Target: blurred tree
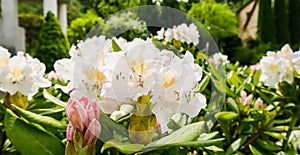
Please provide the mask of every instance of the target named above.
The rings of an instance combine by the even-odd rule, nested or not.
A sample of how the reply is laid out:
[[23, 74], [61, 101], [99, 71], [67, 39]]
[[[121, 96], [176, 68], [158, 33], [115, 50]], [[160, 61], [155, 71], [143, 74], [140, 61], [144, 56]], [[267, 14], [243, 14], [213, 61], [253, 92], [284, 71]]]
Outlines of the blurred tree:
[[289, 27], [288, 20], [288, 16], [287, 12], [286, 3], [284, 0], [275, 0], [274, 9], [275, 13], [275, 17], [276, 35], [277, 42], [278, 44], [283, 43], [289, 43], [290, 41]]
[[81, 17], [83, 13], [83, 10], [84, 6], [78, 1], [80, 0], [72, 0], [70, 5], [67, 6], [67, 15], [68, 25], [70, 25], [71, 21], [76, 20], [74, 19], [79, 18]]
[[33, 51], [36, 45], [38, 36], [39, 36], [39, 31], [41, 30], [43, 23], [44, 18], [42, 15], [38, 15], [30, 13], [26, 13], [28, 14], [19, 14], [19, 25], [24, 28], [25, 28], [26, 32], [25, 31], [26, 39], [26, 51], [32, 54]]
[[195, 18], [207, 28], [207, 29], [214, 38], [215, 40], [219, 42], [222, 38], [226, 38], [237, 34], [238, 32], [238, 21], [235, 13], [231, 10], [227, 4], [216, 3], [214, 0], [204, 0], [198, 3], [192, 4], [192, 8], [188, 11], [188, 15], [189, 15]]
[[296, 44], [300, 42], [300, 11], [299, 13], [300, 7], [300, 0], [289, 0], [289, 21], [290, 37], [291, 43]]
[[276, 32], [275, 23], [271, 0], [260, 0], [259, 5], [259, 10], [258, 29], [258, 34], [261, 40], [266, 43], [268, 42], [275, 43], [276, 41]]
[[103, 21], [101, 17], [98, 17], [94, 10], [88, 10], [86, 14], [84, 14], [79, 18], [77, 18], [71, 22], [70, 26], [68, 28], [68, 37], [71, 44], [75, 44], [80, 40], [84, 39], [87, 33], [98, 23], [103, 23]]
[[98, 4], [97, 9], [97, 14], [104, 18], [107, 17], [112, 14], [117, 12], [128, 8], [137, 6], [142, 5], [148, 4], [146, 0], [103, 0]]
[[18, 12], [21, 14], [29, 14], [27, 13], [32, 14], [43, 15], [43, 7], [42, 3], [28, 2], [23, 2], [19, 4], [18, 7]]
[[53, 69], [53, 65], [56, 60], [63, 58], [68, 56], [69, 44], [69, 43], [66, 37], [63, 33], [61, 29], [61, 27], [57, 19], [52, 12], [49, 11], [46, 16], [45, 21], [39, 34], [38, 41], [36, 47], [34, 51], [33, 56], [37, 58], [41, 61], [46, 64], [47, 71], [51, 71]]

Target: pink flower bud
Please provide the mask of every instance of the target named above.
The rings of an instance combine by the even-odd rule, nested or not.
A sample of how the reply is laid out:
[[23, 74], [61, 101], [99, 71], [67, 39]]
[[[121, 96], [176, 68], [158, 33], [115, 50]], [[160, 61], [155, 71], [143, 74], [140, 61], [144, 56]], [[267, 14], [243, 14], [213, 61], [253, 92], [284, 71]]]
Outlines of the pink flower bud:
[[251, 94], [247, 96], [247, 94], [244, 90], [242, 91], [241, 91], [240, 95], [241, 97], [239, 99], [240, 103], [244, 104], [245, 105], [250, 104], [252, 101], [253, 95]]
[[81, 131], [85, 130], [84, 129], [84, 123], [86, 119], [86, 111], [82, 105], [81, 104], [81, 103], [75, 100], [69, 99], [68, 104], [66, 108], [66, 113], [68, 120], [72, 123], [73, 127], [79, 129]]
[[99, 122], [94, 118], [90, 123], [84, 135], [84, 145], [87, 145], [95, 141], [100, 136], [101, 130], [101, 126]]
[[66, 133], [66, 139], [69, 141], [73, 141], [74, 133], [74, 129], [71, 122], [69, 122]]
[[263, 108], [263, 100], [260, 98], [259, 98], [255, 101], [254, 106], [254, 108]]
[[85, 109], [87, 109], [88, 104], [89, 106], [89, 101], [87, 97], [86, 96], [82, 96], [79, 100], [79, 101], [82, 105], [84, 108]]
[[99, 121], [100, 117], [100, 115], [98, 107], [96, 103], [96, 101], [93, 102], [87, 106], [86, 111], [87, 115], [86, 124], [87, 124], [92, 121], [93, 117], [94, 118]]

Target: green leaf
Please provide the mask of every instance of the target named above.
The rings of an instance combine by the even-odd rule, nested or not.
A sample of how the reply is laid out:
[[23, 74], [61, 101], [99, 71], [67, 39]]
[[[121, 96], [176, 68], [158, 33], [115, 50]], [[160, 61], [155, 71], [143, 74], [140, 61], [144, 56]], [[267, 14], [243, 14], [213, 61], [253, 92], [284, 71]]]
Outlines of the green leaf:
[[270, 141], [266, 141], [261, 139], [257, 139], [256, 141], [258, 144], [258, 145], [263, 147], [264, 149], [272, 151], [277, 151], [281, 150], [281, 147], [275, 144], [274, 142]]
[[60, 140], [58, 138], [51, 134], [45, 131], [38, 129], [35, 127], [25, 122], [21, 119], [18, 118], [12, 111], [7, 109], [5, 116], [5, 120], [4, 121], [6, 133], [9, 139], [13, 145], [17, 150], [21, 152], [22, 155], [31, 155], [35, 154], [46, 155], [59, 155], [64, 154], [64, 147]]
[[219, 132], [217, 131], [210, 133], [204, 133], [200, 134], [200, 136], [196, 139], [199, 140], [208, 140], [213, 138], [219, 134]]
[[113, 147], [117, 149], [121, 152], [125, 154], [132, 154], [140, 151], [145, 146], [142, 144], [137, 144], [123, 143], [119, 141], [115, 140], [112, 140], [105, 142], [102, 148], [101, 149], [101, 153], [103, 153], [106, 149], [111, 148]]
[[58, 105], [59, 106], [66, 108], [67, 105], [68, 104], [60, 100], [53, 96], [49, 93], [48, 92], [45, 88], [43, 91], [43, 93], [44, 97], [50, 101]]
[[174, 145], [183, 146], [198, 147], [205, 147], [214, 145], [219, 144], [226, 138], [216, 138], [218, 139], [205, 140], [201, 140], [186, 142], [187, 143], [173, 144]]
[[258, 85], [260, 76], [261, 74], [261, 70], [257, 70], [254, 75], [253, 78], [253, 83], [256, 87]]
[[213, 151], [214, 153], [217, 152], [222, 152], [223, 154], [224, 150], [223, 149], [218, 147], [214, 145], [206, 147], [205, 148], [205, 149]]
[[239, 138], [230, 145], [226, 152], [226, 155], [230, 155], [234, 153], [236, 151], [244, 144], [247, 139], [247, 138], [246, 136], [242, 136]]
[[206, 75], [208, 76], [205, 76], [202, 80], [200, 84], [200, 90], [199, 91], [200, 93], [203, 92], [209, 83], [210, 81], [210, 76]]
[[255, 147], [250, 144], [249, 146], [250, 150], [251, 151], [253, 155], [264, 155], [262, 153], [258, 151]]
[[237, 113], [228, 111], [223, 111], [218, 113], [214, 116], [218, 119], [216, 120], [223, 121], [227, 121], [235, 119], [239, 116]]
[[274, 132], [270, 132], [266, 131], [263, 133], [266, 134], [280, 140], [283, 139], [283, 140], [287, 140], [287, 137], [286, 137], [279, 133]]
[[236, 112], [238, 113], [239, 111], [238, 105], [237, 104], [234, 100], [233, 98], [229, 97], [228, 99], [227, 97], [227, 102], [230, 107], [231, 108]]
[[36, 123], [42, 126], [47, 127], [55, 128], [60, 129], [66, 129], [67, 127], [67, 125], [51, 117], [46, 116], [42, 116], [31, 112], [20, 108], [14, 105], [12, 105], [18, 114], [23, 117], [30, 122]]
[[116, 40], [112, 39], [112, 48], [114, 52], [118, 52], [123, 50], [119, 47], [119, 45], [114, 41]]
[[177, 130], [171, 134], [156, 141], [150, 143], [146, 146], [145, 147], [146, 151], [148, 149], [156, 148], [164, 146], [173, 145], [171, 144], [179, 145], [184, 144], [188, 142], [192, 141], [198, 137], [203, 130], [204, 126], [204, 122], [195, 122], [197, 123], [190, 124], [181, 128], [178, 130]]

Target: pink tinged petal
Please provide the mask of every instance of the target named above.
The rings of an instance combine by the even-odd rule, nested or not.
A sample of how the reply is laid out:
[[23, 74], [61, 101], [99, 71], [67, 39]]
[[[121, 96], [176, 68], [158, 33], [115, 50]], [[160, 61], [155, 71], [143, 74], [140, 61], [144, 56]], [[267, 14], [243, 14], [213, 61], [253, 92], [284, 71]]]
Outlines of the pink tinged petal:
[[66, 133], [66, 136], [67, 140], [73, 142], [74, 133], [74, 129], [72, 124], [73, 123], [69, 122]]
[[99, 122], [100, 118], [100, 112], [97, 104], [96, 101], [93, 101], [91, 104], [91, 106], [94, 112], [96, 120], [98, 120]]
[[91, 143], [96, 140], [98, 140], [96, 139], [100, 136], [101, 130], [101, 126], [99, 122], [100, 121], [98, 121], [95, 119], [93, 119], [89, 125], [84, 135], [84, 145], [87, 145]]
[[79, 101], [83, 106], [86, 110], [89, 104], [89, 101], [87, 97], [86, 96], [82, 96], [79, 100]]
[[66, 114], [69, 121], [72, 123], [73, 127], [79, 129], [81, 131], [85, 130], [84, 129], [84, 124], [83, 124], [86, 119], [86, 110], [84, 108], [78, 101], [70, 99], [67, 106], [66, 110]]
[[253, 95], [251, 94], [245, 98], [244, 104], [250, 104], [252, 101]]

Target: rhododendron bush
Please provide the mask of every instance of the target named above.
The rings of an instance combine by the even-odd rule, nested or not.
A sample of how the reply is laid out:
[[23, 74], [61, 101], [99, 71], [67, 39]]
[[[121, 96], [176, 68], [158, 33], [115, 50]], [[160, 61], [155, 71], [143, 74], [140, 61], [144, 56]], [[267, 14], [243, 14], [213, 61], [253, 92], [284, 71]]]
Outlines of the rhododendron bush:
[[108, 38], [103, 35], [90, 37], [72, 46], [69, 52], [71, 58], [64, 58], [55, 62], [53, 71], [45, 74], [45, 65], [38, 60], [22, 52], [13, 56], [4, 48], [0, 46], [0, 88], [2, 92], [0, 118], [0, 146], [2, 154], [66, 154], [70, 155], [101, 154], [232, 154], [297, 154], [300, 147], [299, 120], [300, 110], [299, 106], [300, 66], [300, 51], [293, 51], [288, 45], [284, 45], [280, 51], [274, 52], [268, 51], [255, 66], [240, 66], [238, 62], [234, 63], [229, 62], [226, 56], [217, 51], [213, 53], [205, 52], [209, 46], [198, 48], [202, 38], [196, 25], [183, 23], [169, 28], [163, 28], [153, 37], [145, 39], [136, 38], [131, 41], [121, 38]]

